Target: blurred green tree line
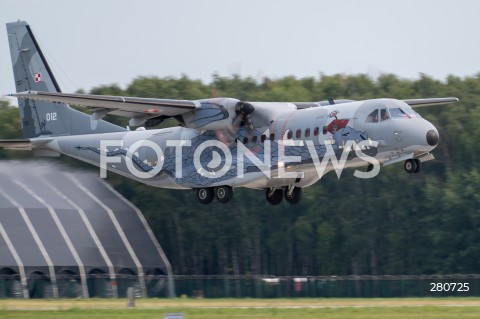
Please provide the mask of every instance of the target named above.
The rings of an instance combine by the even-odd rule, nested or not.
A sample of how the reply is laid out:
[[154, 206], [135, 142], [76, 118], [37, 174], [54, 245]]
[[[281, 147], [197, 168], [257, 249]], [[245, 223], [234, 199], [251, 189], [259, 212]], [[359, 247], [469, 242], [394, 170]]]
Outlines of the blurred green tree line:
[[[327, 174], [315, 185], [304, 190], [304, 198], [300, 204], [292, 206], [285, 202], [278, 206], [266, 204], [264, 191], [237, 189], [233, 201], [226, 205], [216, 203], [206, 206], [198, 204], [193, 191], [158, 189], [109, 173], [108, 181], [128, 199], [141, 209], [171, 262], [175, 274], [205, 274], [324, 275], [369, 275], [477, 273], [480, 269], [480, 172], [478, 167], [480, 140], [480, 75], [463, 78], [450, 76], [443, 82], [422, 74], [415, 80], [401, 79], [391, 74], [385, 74], [374, 80], [366, 75], [326, 75], [316, 77], [303, 78], [287, 77], [257, 81], [252, 78], [214, 76], [210, 85], [184, 76], [177, 78], [141, 77], [134, 79], [125, 90], [114, 84], [93, 88], [90, 93], [178, 99], [196, 99], [225, 96], [254, 101], [317, 101], [332, 97], [358, 100], [382, 97], [389, 97], [398, 99], [455, 96], [461, 98], [459, 103], [442, 106], [425, 107], [417, 110], [438, 128], [441, 142], [433, 152], [436, 159], [425, 164], [421, 173], [412, 175], [405, 173], [401, 164], [384, 167], [376, 178], [365, 180], [353, 178], [353, 170], [345, 170], [339, 180], [334, 173]], [[17, 110], [0, 100], [0, 137], [5, 138], [21, 137], [20, 125]], [[126, 119], [107, 117], [118, 124], [126, 125]], [[10, 152], [1, 151], [0, 158], [16, 156]]]

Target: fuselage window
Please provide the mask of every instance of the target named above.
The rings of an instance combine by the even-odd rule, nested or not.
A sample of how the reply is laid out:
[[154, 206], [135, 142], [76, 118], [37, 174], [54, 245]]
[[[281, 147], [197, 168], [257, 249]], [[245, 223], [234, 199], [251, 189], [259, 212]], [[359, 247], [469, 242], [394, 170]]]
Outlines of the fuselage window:
[[244, 137], [243, 140], [243, 144], [248, 144], [248, 137]]
[[302, 132], [300, 129], [297, 129], [296, 134], [296, 138], [301, 138]]
[[264, 133], [261, 137], [261, 141], [263, 144], [264, 140], [265, 142], [266, 136]]
[[287, 134], [287, 139], [292, 139], [293, 135], [292, 131], [290, 129]]
[[274, 141], [275, 137], [275, 135], [276, 134], [272, 133], [270, 135], [270, 140], [273, 141]]
[[257, 136], [256, 135], [252, 137], [252, 143], [257, 143]]
[[378, 121], [378, 109], [376, 109], [367, 116], [366, 122], [377, 123]]
[[314, 130], [314, 136], [318, 136], [319, 134], [319, 127], [315, 127]]
[[402, 109], [398, 108], [390, 108], [389, 111], [392, 118], [402, 118], [400, 117], [408, 118], [408, 116]]
[[381, 109], [380, 111], [381, 121], [384, 121], [389, 119], [389, 115], [387, 111], [387, 109]]
[[310, 128], [306, 128], [305, 131], [305, 138], [311, 137], [310, 136]]

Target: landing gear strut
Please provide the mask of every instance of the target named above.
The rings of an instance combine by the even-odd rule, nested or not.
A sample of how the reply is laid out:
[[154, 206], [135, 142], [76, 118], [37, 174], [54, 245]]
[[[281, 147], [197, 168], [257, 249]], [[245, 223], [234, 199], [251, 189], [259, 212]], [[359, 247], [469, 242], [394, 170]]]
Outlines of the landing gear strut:
[[417, 159], [409, 159], [404, 162], [404, 168], [406, 172], [410, 174], [419, 172], [421, 168], [421, 164], [419, 160]]
[[297, 187], [293, 186], [290, 186], [285, 188], [285, 198], [287, 202], [293, 205], [299, 203], [302, 197], [302, 188]]
[[266, 196], [267, 202], [271, 204], [272, 205], [277, 205], [281, 203], [283, 199], [283, 191], [280, 187], [279, 189], [273, 188], [267, 188], [266, 191]]

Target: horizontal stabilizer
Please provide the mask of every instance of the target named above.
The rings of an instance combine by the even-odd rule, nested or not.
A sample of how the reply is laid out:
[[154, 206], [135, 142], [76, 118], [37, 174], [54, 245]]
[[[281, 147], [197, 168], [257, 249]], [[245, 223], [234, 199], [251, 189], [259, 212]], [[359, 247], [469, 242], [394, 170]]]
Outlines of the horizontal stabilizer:
[[459, 99], [455, 97], [448, 97], [444, 98], [432, 98], [416, 99], [412, 99], [402, 100], [413, 108], [418, 107], [433, 105], [445, 104], [459, 101]]
[[108, 113], [121, 116], [132, 117], [155, 115], [173, 116], [183, 114], [198, 107], [194, 101], [186, 100], [162, 99], [112, 96], [81, 94], [74, 94], [50, 92], [32, 91], [26, 91], [9, 95], [16, 97], [26, 99], [45, 101], [63, 103], [85, 106], [93, 110], [96, 114], [96, 116], [100, 117]]
[[16, 150], [32, 150], [32, 145], [33, 145], [31, 141], [27, 139], [11, 139], [9, 140], [0, 140], [0, 148]]

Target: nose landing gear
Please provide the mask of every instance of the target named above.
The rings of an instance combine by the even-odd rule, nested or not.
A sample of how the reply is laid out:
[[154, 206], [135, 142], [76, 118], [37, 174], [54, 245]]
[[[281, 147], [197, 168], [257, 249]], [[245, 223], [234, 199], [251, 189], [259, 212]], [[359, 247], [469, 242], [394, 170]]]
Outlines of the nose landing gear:
[[410, 174], [419, 172], [421, 168], [421, 162], [417, 159], [409, 159], [404, 162], [404, 168], [406, 172]]

